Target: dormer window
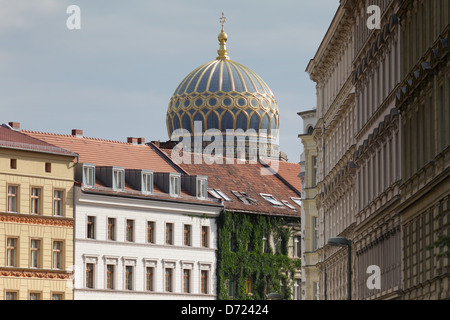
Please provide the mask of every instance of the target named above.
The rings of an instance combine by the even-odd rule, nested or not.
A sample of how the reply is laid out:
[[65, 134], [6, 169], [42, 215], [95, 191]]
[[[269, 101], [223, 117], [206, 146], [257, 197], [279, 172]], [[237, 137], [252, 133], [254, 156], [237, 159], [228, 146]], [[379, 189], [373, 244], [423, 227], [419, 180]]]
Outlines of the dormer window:
[[95, 166], [88, 165], [84, 165], [83, 168], [83, 182], [84, 186], [89, 188], [93, 188], [95, 183]]
[[170, 195], [173, 196], [177, 197], [180, 196], [181, 183], [181, 179], [180, 175], [172, 174], [170, 176]]
[[124, 180], [125, 174], [124, 169], [120, 169], [114, 168], [113, 171], [113, 189], [118, 190], [123, 190], [124, 188]]
[[152, 193], [153, 191], [153, 172], [142, 172], [142, 185], [141, 183], [142, 188], [142, 192], [148, 193]]
[[207, 178], [201, 178], [197, 177], [197, 198], [202, 199], [206, 199], [207, 197]]
[[260, 193], [261, 197], [273, 205], [273, 206], [278, 207], [284, 207], [282, 203], [274, 198], [273, 195], [269, 194], [264, 194]]

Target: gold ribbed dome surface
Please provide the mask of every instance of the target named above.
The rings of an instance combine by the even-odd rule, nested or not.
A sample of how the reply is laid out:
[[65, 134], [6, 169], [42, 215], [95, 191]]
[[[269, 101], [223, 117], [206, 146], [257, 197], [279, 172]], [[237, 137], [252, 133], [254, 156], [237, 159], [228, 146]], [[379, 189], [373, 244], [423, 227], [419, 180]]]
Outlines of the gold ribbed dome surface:
[[185, 129], [192, 133], [194, 126], [194, 121], [202, 121], [203, 132], [212, 128], [217, 129], [225, 133], [227, 129], [242, 129], [246, 131], [251, 128], [258, 133], [262, 129], [267, 130], [267, 135], [272, 136], [271, 132], [279, 128], [279, 114], [277, 105], [274, 95], [268, 86], [255, 72], [243, 65], [229, 59], [225, 45], [227, 38], [222, 26], [222, 30], [218, 37], [220, 45], [218, 52], [219, 56], [214, 60], [204, 64], [194, 70], [184, 78], [175, 91], [170, 100], [167, 112], [167, 127], [170, 138], [176, 129]]

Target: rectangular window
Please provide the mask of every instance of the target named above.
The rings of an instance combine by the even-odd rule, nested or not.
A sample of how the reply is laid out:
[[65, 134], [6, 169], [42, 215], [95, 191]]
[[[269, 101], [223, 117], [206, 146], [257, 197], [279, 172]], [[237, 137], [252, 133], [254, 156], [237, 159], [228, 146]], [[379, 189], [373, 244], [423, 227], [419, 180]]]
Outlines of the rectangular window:
[[301, 237], [299, 236], [295, 236], [294, 239], [295, 246], [294, 248], [295, 252], [295, 256], [300, 258], [301, 256]]
[[38, 292], [30, 292], [29, 297], [30, 300], [41, 300], [41, 294]]
[[208, 280], [208, 271], [206, 270], [202, 270], [201, 273], [201, 293], [206, 294], [210, 293], [209, 292], [208, 287], [209, 278]]
[[284, 205], [279, 201], [275, 199], [273, 195], [269, 194], [260, 194], [263, 199], [264, 199], [274, 206], [279, 207], [284, 207]]
[[115, 283], [114, 279], [115, 273], [115, 265], [107, 265], [107, 276], [106, 280], [107, 284], [107, 289], [115, 289]]
[[316, 187], [317, 185], [317, 156], [313, 156], [312, 159], [313, 170], [312, 173], [312, 187]]
[[17, 292], [12, 291], [8, 291], [6, 292], [5, 293], [5, 300], [18, 300], [18, 296]]
[[151, 173], [146, 173], [142, 175], [143, 182], [142, 180], [142, 190], [143, 192], [152, 193], [153, 191], [153, 174]]
[[147, 224], [147, 242], [150, 243], [155, 243], [155, 222], [152, 221], [148, 221]]
[[41, 210], [41, 189], [39, 188], [31, 188], [31, 195], [30, 199], [31, 205], [31, 213], [34, 214], [40, 214]]
[[146, 270], [146, 285], [147, 291], [153, 291], [154, 289], [154, 268], [152, 267], [147, 267]]
[[248, 278], [246, 282], [246, 293], [250, 295], [252, 294], [253, 285], [252, 283], [252, 279], [250, 278]]
[[191, 270], [187, 269], [184, 269], [183, 272], [183, 292], [186, 293], [190, 293], [190, 278]]
[[319, 236], [318, 221], [318, 217], [313, 217], [313, 230], [314, 234], [313, 243], [313, 250], [317, 250], [318, 249], [319, 241]]
[[180, 177], [178, 176], [170, 176], [170, 195], [173, 196], [180, 196]]
[[7, 251], [6, 260], [6, 266], [11, 267], [17, 267], [17, 249], [18, 239], [16, 238], [7, 238], [7, 248], [6, 253]]
[[166, 244], [173, 245], [173, 223], [166, 223]]
[[114, 218], [108, 218], [108, 240], [116, 240], [116, 219]]
[[184, 225], [184, 245], [187, 246], [191, 246], [191, 225]]
[[30, 267], [33, 268], [40, 268], [40, 240], [34, 239], [31, 240], [30, 253]]
[[47, 173], [51, 173], [51, 167], [52, 169], [51, 163], [45, 163], [45, 172]]
[[120, 169], [121, 170], [117, 169], [113, 170], [113, 188], [117, 190], [123, 190], [124, 188], [124, 170]]
[[129, 290], [133, 290], [133, 279], [134, 267], [132, 266], [126, 266], [126, 272], [125, 276], [126, 284], [126, 289]]
[[83, 185], [84, 183], [85, 187], [92, 188], [94, 187], [95, 177], [94, 178], [94, 173], [95, 167], [89, 166], [84, 166], [83, 169]]
[[52, 293], [52, 300], [57, 301], [63, 300], [63, 294], [61, 293]]
[[173, 279], [173, 269], [171, 268], [166, 268], [165, 271], [165, 291], [168, 292], [173, 292], [173, 288], [172, 283]]
[[17, 169], [17, 159], [10, 159], [10, 169]]
[[205, 226], [202, 226], [202, 246], [205, 247], [209, 247], [209, 227]]
[[95, 217], [93, 216], [88, 216], [87, 219], [87, 238], [90, 239], [95, 239]]
[[126, 225], [126, 240], [130, 242], [133, 242], [134, 240], [134, 220], [127, 220]]
[[19, 187], [17, 186], [8, 186], [8, 193], [7, 198], [8, 208], [8, 212], [18, 212], [18, 191]]
[[63, 242], [61, 241], [53, 241], [52, 257], [53, 259], [53, 269], [62, 269], [62, 258]]
[[94, 288], [94, 264], [90, 263], [87, 263], [86, 266], [86, 288]]
[[56, 216], [63, 216], [63, 199], [64, 191], [62, 190], [54, 190], [53, 197], [53, 215]]
[[207, 196], [207, 180], [205, 179], [197, 179], [197, 197], [201, 199], [205, 199]]

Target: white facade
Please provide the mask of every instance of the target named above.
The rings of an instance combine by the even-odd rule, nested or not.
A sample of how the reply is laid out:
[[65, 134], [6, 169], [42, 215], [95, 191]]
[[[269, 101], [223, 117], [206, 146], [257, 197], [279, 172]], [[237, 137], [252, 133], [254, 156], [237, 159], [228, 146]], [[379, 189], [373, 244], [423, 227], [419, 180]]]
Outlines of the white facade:
[[[97, 300], [108, 299], [120, 300], [131, 299], [216, 299], [216, 237], [217, 233], [216, 218], [223, 208], [218, 204], [206, 204], [156, 199], [121, 196], [99, 192], [82, 191], [80, 187], [76, 187], [75, 226], [75, 251], [74, 299], [79, 300], [93, 299]], [[172, 224], [173, 244], [166, 244], [166, 235], [171, 235], [166, 230], [166, 224]], [[153, 222], [153, 243], [148, 243], [148, 222]], [[185, 224], [190, 226], [190, 245], [185, 245]], [[207, 231], [207, 247], [203, 246], [202, 231]], [[148, 289], [148, 276], [147, 271], [151, 271], [152, 289]], [[189, 293], [184, 292], [186, 283], [189, 283]], [[115, 240], [109, 240], [112, 229]], [[206, 289], [206, 293], [202, 293], [202, 286]], [[172, 288], [166, 288], [169, 281]]]

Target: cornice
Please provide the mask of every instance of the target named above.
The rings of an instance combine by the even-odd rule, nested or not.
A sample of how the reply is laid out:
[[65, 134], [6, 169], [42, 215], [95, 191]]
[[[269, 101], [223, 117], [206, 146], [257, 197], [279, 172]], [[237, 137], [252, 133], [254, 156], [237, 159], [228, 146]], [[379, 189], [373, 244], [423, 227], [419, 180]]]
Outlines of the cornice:
[[0, 212], [0, 222], [18, 223], [43, 225], [63, 227], [68, 227], [72, 228], [74, 226], [74, 222], [72, 218], [59, 217], [41, 216], [28, 215], [24, 214], [6, 213]]
[[72, 273], [66, 271], [58, 270], [32, 269], [28, 269], [10, 268], [0, 267], [0, 277], [8, 277], [31, 278], [48, 279], [63, 280], [71, 279]]

